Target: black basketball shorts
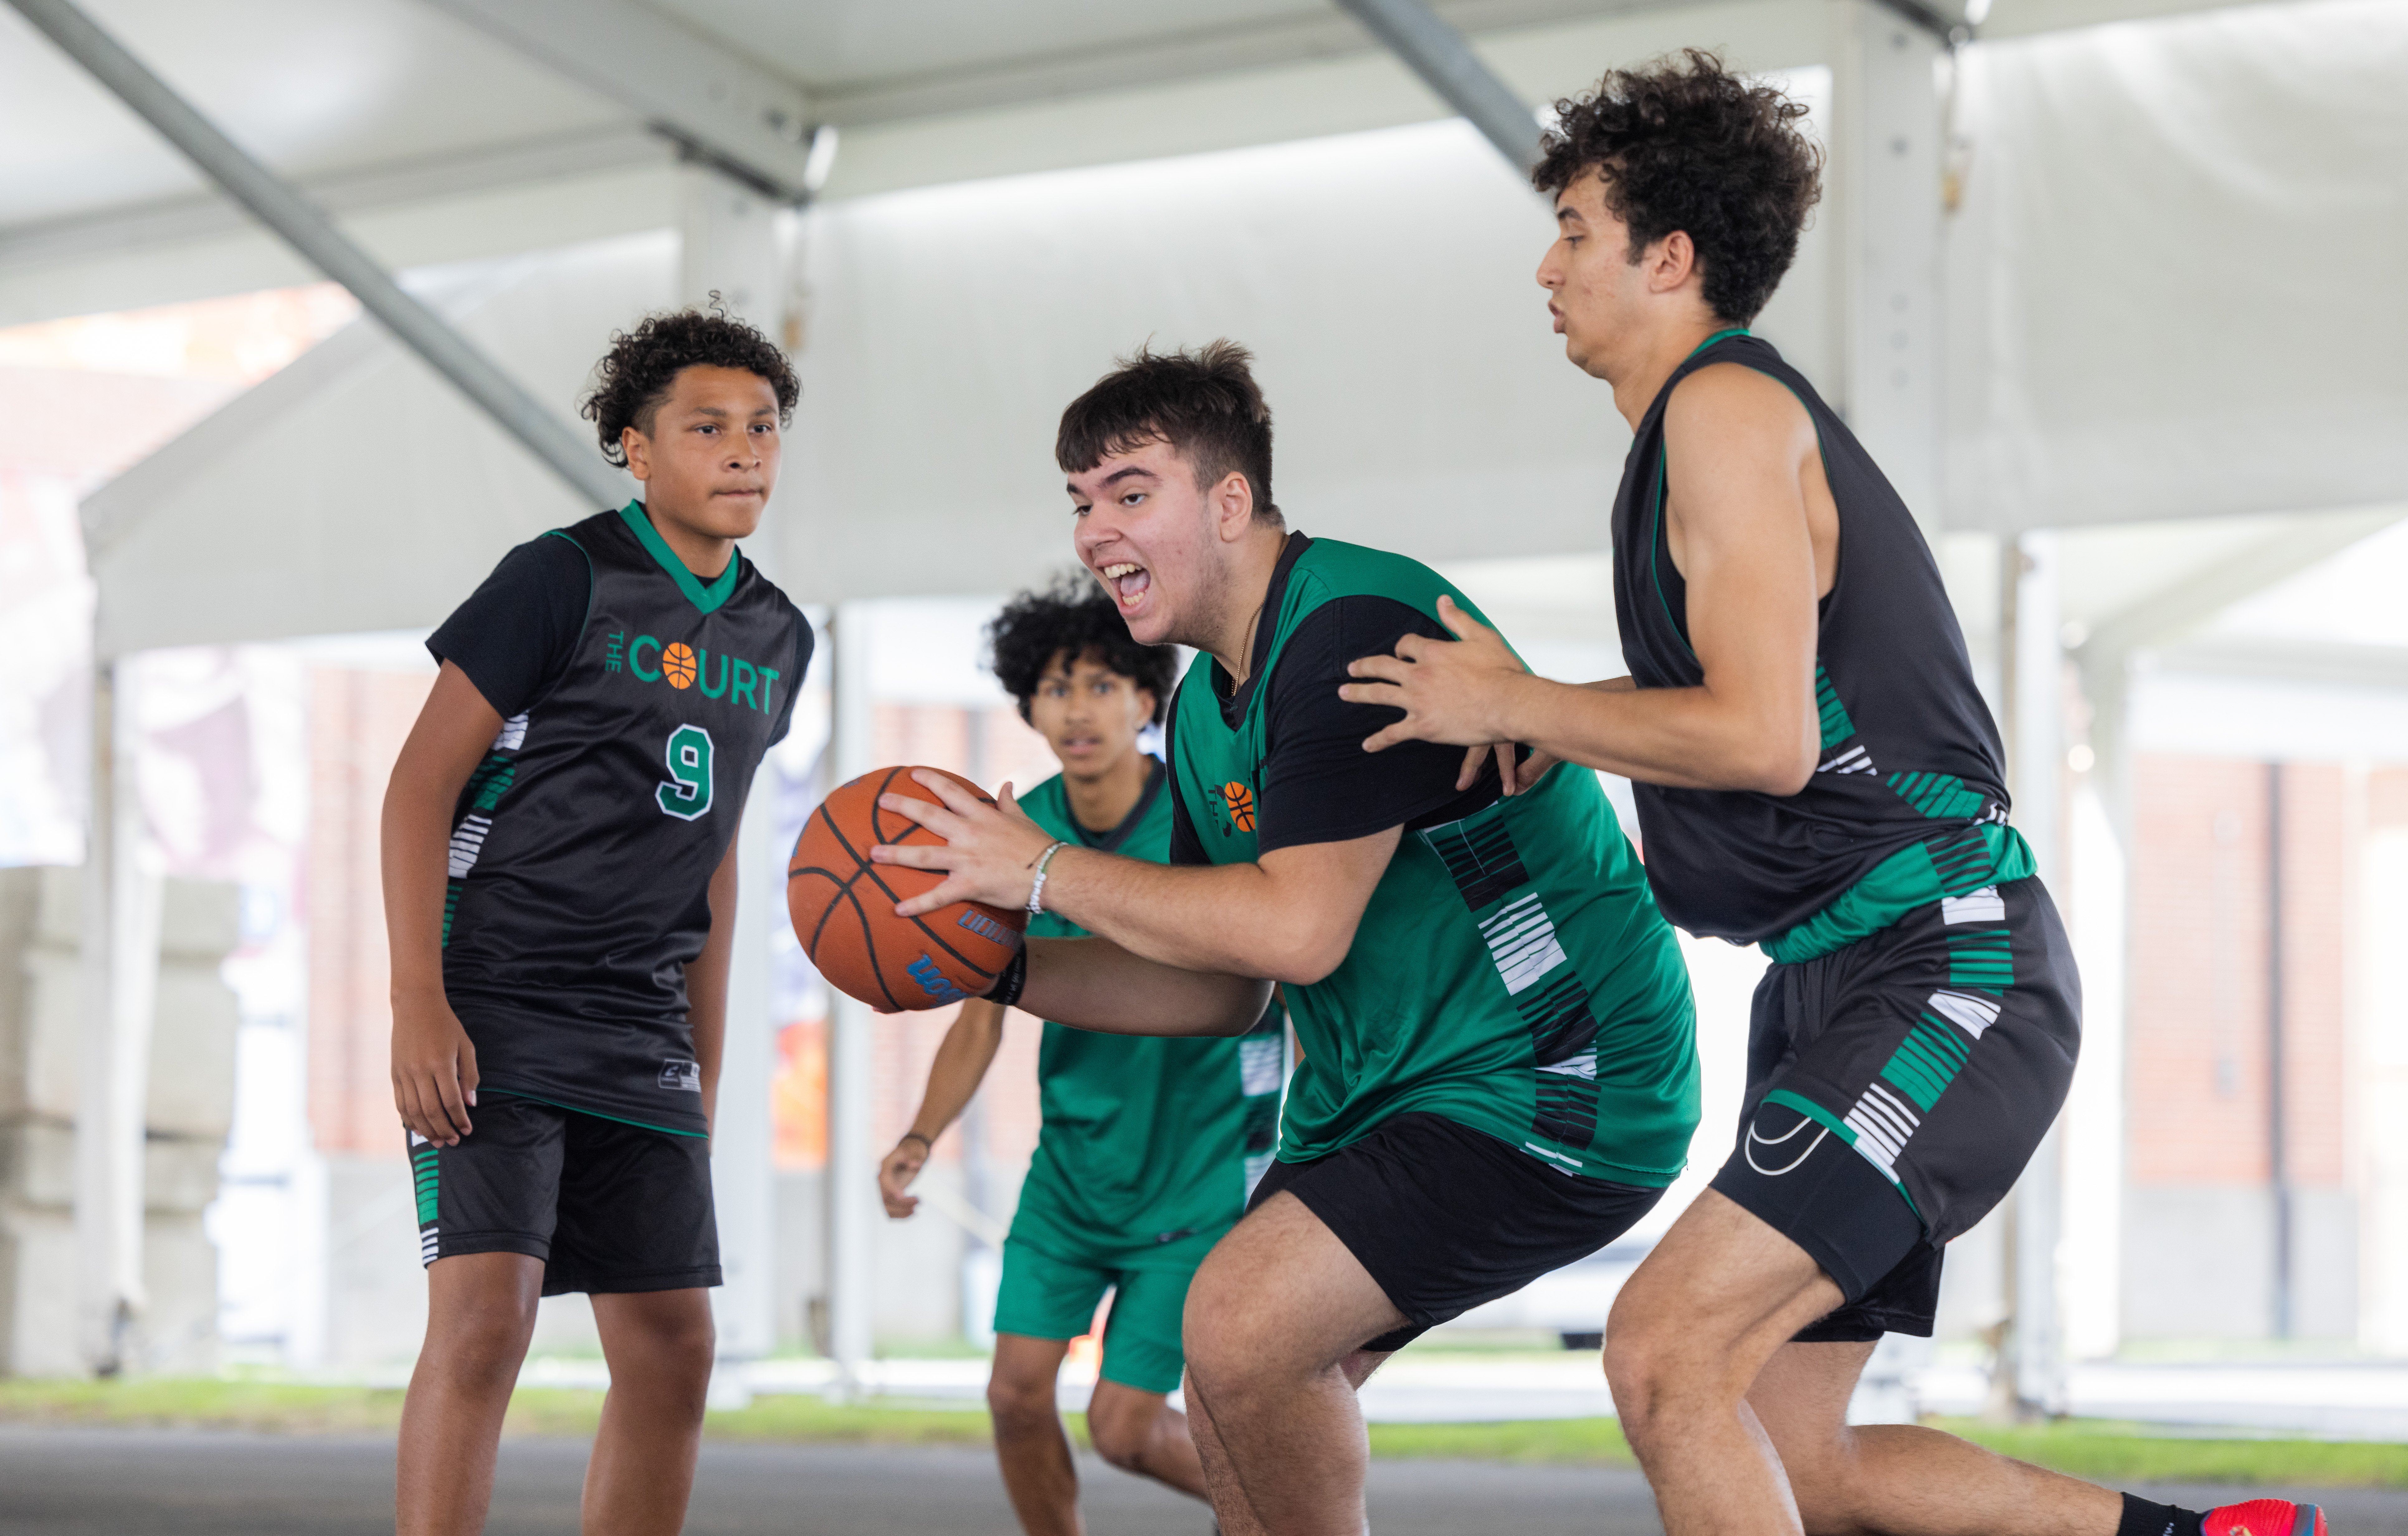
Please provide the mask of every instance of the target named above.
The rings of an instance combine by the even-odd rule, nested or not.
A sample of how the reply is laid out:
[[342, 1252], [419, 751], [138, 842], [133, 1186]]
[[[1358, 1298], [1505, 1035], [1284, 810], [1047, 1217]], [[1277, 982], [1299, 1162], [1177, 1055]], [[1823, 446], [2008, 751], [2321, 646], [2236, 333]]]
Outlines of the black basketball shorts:
[[1664, 1192], [1566, 1173], [1497, 1139], [1427, 1112], [1392, 1115], [1356, 1141], [1310, 1162], [1274, 1161], [1254, 1190], [1248, 1212], [1282, 1191], [1297, 1197], [1346, 1247], [1410, 1323], [1361, 1346], [1379, 1353], [1398, 1349], [1429, 1328], [1598, 1251], [1627, 1231], [1658, 1201]]
[[1801, 1342], [1867, 1342], [1885, 1332], [1931, 1335], [1945, 1243], [1971, 1228], [2007, 1194], [2056, 1117], [2069, 1089], [2079, 1045], [2081, 990], [2068, 939], [2048, 894], [2038, 879], [2026, 879], [1913, 911], [1898, 923], [1826, 956], [1770, 968], [1753, 999], [1747, 1090], [1737, 1147], [1711, 1185], [1803, 1247], [1842, 1291], [1844, 1304], [1796, 1336]]
[[502, 1252], [526, 1255], [545, 1262], [542, 1294], [639, 1292], [719, 1285], [721, 1281], [708, 1139], [657, 1130], [491, 1090], [469, 1113], [473, 1130], [455, 1146], [440, 1146], [406, 1132], [416, 1191], [423, 1265], [460, 1255]]

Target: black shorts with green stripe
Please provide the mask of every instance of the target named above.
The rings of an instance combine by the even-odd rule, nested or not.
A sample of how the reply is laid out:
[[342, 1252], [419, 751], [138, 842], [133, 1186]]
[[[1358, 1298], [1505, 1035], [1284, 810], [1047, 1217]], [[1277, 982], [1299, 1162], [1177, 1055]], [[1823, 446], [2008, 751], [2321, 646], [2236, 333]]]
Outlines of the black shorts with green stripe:
[[1756, 993], [1751, 1018], [1749, 1083], [1737, 1147], [1712, 1186], [1799, 1244], [1841, 1288], [1844, 1304], [1798, 1335], [1800, 1342], [1870, 1341], [1884, 1333], [1931, 1334], [1944, 1244], [1971, 1227], [2007, 1194], [2056, 1117], [2070, 1087], [2080, 1038], [2081, 989], [2068, 938], [2048, 894], [2037, 879], [2025, 879], [1918, 908], [1895, 924], [1825, 956], [1770, 967]]
[[500, 1252], [527, 1255], [545, 1263], [542, 1294], [640, 1292], [721, 1285], [708, 1138], [660, 1130], [490, 1090], [469, 1113], [473, 1130], [456, 1145], [441, 1147], [408, 1132], [423, 1265], [461, 1255]]

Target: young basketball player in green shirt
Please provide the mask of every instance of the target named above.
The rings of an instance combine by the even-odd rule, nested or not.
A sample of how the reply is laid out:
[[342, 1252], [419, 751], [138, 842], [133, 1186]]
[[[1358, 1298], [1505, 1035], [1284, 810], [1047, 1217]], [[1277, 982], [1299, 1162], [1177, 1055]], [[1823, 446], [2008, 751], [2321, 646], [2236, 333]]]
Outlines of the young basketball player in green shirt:
[[[1070, 1340], [1086, 1332], [1104, 1292], [1113, 1293], [1087, 1429], [1103, 1459], [1201, 1499], [1205, 1480], [1183, 1415], [1164, 1400], [1182, 1382], [1181, 1316], [1191, 1276], [1206, 1253], [1242, 1213], [1247, 1194], [1268, 1165], [1276, 1131], [1284, 1040], [1275, 1010], [1243, 1039], [1113, 1037], [1046, 1024], [1039, 1068], [1043, 1126], [1004, 1252], [989, 1400], [1003, 1475], [1023, 1528], [1035, 1536], [1079, 1531], [1075, 1464], [1056, 1410], [1055, 1379]], [[1156, 863], [1168, 859], [1173, 811], [1167, 768], [1139, 746], [1139, 731], [1160, 719], [1169, 700], [1177, 653], [1133, 641], [1109, 596], [1081, 576], [1070, 586], [1015, 597], [990, 628], [996, 675], [1062, 763], [1062, 772], [1020, 796], [1019, 806], [1052, 835], [1072, 844]], [[905, 1191], [982, 1080], [1002, 1040], [1003, 1007], [971, 998], [939, 1049], [920, 1113], [881, 1168], [881, 1191], [890, 1216], [910, 1216], [919, 1201]], [[1082, 931], [1054, 912], [1031, 919], [1031, 934], [1068, 939]]]
[[520, 545], [427, 641], [440, 671], [395, 766], [382, 812], [383, 888], [392, 955], [394, 1094], [408, 1137], [428, 1285], [428, 1324], [401, 1420], [395, 1505], [401, 1536], [450, 1536], [483, 1529], [501, 1425], [543, 1294], [588, 1292], [612, 1379], [585, 1479], [583, 1529], [621, 1536], [670, 1536], [682, 1527], [715, 1346], [707, 1289], [721, 1283], [709, 1157], [737, 892], [736, 844], [745, 789], [767, 747], [784, 734], [812, 644], [801, 613], [735, 547], [758, 525], [778, 475], [781, 435], [799, 391], [784, 355], [765, 336], [724, 316], [690, 311], [653, 317], [615, 340], [588, 405], [605, 454], [643, 482], [643, 498]]
[[1353, 1389], [1388, 1354], [1426, 1328], [1603, 1247], [1649, 1210], [1679, 1170], [1698, 1112], [1691, 1002], [1680, 954], [1593, 773], [1559, 767], [1525, 794], [1503, 797], [1497, 771], [1458, 788], [1459, 750], [1423, 744], [1369, 755], [1360, 742], [1398, 712], [1342, 701], [1348, 661], [1412, 634], [1440, 635], [1439, 598], [1462, 596], [1426, 567], [1394, 554], [1290, 532], [1271, 497], [1270, 418], [1242, 350], [1224, 341], [1194, 353], [1138, 355], [1068, 409], [1056, 446], [1077, 518], [1073, 543], [1137, 639], [1199, 649], [1176, 698], [1167, 744], [1175, 798], [1170, 868], [1077, 846], [1005, 803], [990, 808], [945, 784], [942, 810], [904, 796], [884, 798], [945, 838], [944, 847], [877, 848], [876, 859], [950, 872], [905, 914], [965, 897], [1061, 914], [1097, 937], [1032, 941], [996, 996], [1083, 1028], [1146, 1034], [1243, 1033], [1262, 1012], [1267, 981], [1280, 982], [1302, 1055], [1284, 1106], [1279, 1155], [1240, 1222], [1197, 1270], [1185, 1312], [1188, 1415], [1225, 1532], [1361, 1531], [1367, 1441]]

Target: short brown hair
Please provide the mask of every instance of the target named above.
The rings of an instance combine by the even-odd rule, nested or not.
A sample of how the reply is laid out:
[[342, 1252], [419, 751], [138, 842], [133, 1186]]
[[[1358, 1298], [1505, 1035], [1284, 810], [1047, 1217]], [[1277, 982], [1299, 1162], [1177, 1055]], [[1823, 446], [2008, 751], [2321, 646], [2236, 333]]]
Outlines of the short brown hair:
[[1067, 473], [1082, 473], [1111, 454], [1127, 452], [1151, 441], [1163, 441], [1190, 460], [1199, 489], [1208, 489], [1233, 471], [1244, 474], [1253, 495], [1254, 518], [1278, 526], [1284, 522], [1271, 495], [1272, 415], [1251, 372], [1251, 352], [1232, 340], [1218, 339], [1197, 350], [1158, 353], [1143, 346], [1065, 409], [1057, 438], [1057, 464]]
[[1636, 70], [1611, 70], [1589, 94], [1556, 102], [1557, 124], [1544, 136], [1532, 181], [1541, 193], [1556, 194], [1594, 167], [1603, 173], [1606, 206], [1628, 227], [1629, 259], [1638, 263], [1644, 249], [1675, 231], [1686, 231], [1698, 253], [1704, 298], [1718, 318], [1742, 325], [1755, 320], [1794, 259], [1807, 215], [1818, 199], [1822, 153], [1795, 125], [1809, 110], [1776, 89], [1732, 74], [1712, 52], [1692, 49]]

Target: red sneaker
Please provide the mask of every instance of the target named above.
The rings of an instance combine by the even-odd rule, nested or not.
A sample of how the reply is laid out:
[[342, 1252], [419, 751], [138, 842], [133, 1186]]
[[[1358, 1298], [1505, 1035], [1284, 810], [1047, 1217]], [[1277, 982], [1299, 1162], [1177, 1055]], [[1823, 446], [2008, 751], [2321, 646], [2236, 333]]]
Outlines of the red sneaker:
[[2210, 1510], [2205, 1515], [2202, 1524], [2203, 1536], [2329, 1536], [2326, 1519], [2319, 1506], [2276, 1499], [2262, 1499]]

